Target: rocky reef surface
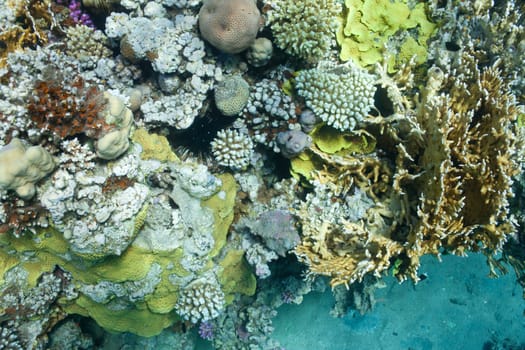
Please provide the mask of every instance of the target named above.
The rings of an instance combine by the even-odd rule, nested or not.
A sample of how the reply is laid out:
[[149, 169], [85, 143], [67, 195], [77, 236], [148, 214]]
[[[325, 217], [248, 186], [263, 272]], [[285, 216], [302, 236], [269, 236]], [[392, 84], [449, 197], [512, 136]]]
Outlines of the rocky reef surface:
[[[525, 232], [523, 159], [525, 23], [525, 5], [521, 1], [287, 0], [0, 0], [0, 349], [56, 349], [141, 348], [195, 349], [205, 342], [214, 349], [284, 349], [272, 335], [277, 307], [299, 303], [317, 292], [333, 293], [332, 317], [348, 318], [349, 312], [371, 313], [377, 299], [373, 296], [387, 274], [416, 285], [427, 277], [420, 267], [422, 257], [479, 253], [486, 257], [490, 277], [513, 271], [516, 282], [525, 288]], [[365, 328], [380, 322], [371, 317]]]

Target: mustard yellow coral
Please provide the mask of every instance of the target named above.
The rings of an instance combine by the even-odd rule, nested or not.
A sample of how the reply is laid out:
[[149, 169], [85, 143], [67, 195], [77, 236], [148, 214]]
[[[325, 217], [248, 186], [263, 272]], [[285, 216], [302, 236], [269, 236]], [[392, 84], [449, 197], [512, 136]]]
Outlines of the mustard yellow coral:
[[[426, 50], [427, 46], [426, 42], [434, 32], [436, 25], [427, 18], [425, 5], [422, 1], [411, 8], [407, 0], [345, 0], [345, 10], [340, 17], [342, 24], [337, 33], [337, 42], [341, 46], [340, 57], [343, 61], [352, 60], [364, 67], [383, 61], [386, 47], [394, 46], [398, 53], [392, 56], [388, 66], [390, 71], [396, 66], [408, 61], [414, 54], [418, 63], [426, 62], [427, 55]], [[394, 43], [395, 39], [399, 43]]]

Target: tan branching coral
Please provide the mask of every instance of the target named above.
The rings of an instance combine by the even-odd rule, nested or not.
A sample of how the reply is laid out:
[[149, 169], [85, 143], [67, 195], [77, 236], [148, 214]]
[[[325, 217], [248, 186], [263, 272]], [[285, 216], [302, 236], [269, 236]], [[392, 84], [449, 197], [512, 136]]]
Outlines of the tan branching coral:
[[0, 24], [0, 41], [5, 46], [0, 51], [0, 67], [4, 66], [7, 54], [16, 50], [34, 46], [38, 44], [41, 45], [48, 43], [48, 38], [46, 32], [49, 29], [55, 29], [60, 27], [50, 0], [8, 0], [2, 5], [8, 7], [16, 21], [9, 26], [5, 23]]
[[[389, 96], [406, 96], [405, 101], [394, 101], [394, 113], [375, 126], [378, 148], [375, 162], [391, 168], [391, 172], [382, 171], [380, 176], [359, 177], [360, 173], [339, 172], [337, 181], [343, 180], [366, 192], [374, 203], [359, 220], [342, 222], [326, 221], [323, 215], [306, 210], [303, 203], [297, 211], [303, 231], [303, 241], [296, 249], [297, 256], [309, 265], [310, 273], [330, 276], [332, 286], [361, 281], [365, 274], [379, 275], [395, 262], [394, 274], [401, 280], [410, 278], [417, 282], [420, 256], [427, 254], [439, 255], [445, 251], [464, 256], [468, 251], [481, 251], [489, 256], [500, 250], [507, 239], [515, 230], [515, 225], [509, 214], [509, 199], [512, 195], [512, 178], [519, 170], [516, 154], [519, 145], [515, 122], [520, 110], [502, 77], [497, 62], [491, 67], [480, 69], [473, 54], [462, 52], [450, 66], [429, 68], [426, 85], [417, 93], [410, 95], [412, 80], [408, 69], [389, 82], [387, 75], [381, 75], [381, 84], [389, 90]], [[343, 160], [333, 156], [331, 160], [313, 149], [327, 163], [325, 170], [340, 166]], [[332, 203], [349, 200], [342, 192], [332, 198]], [[395, 157], [394, 163], [382, 158], [381, 153]], [[334, 204], [325, 203], [326, 207], [318, 207], [321, 213]], [[369, 191], [382, 182], [381, 191]]]

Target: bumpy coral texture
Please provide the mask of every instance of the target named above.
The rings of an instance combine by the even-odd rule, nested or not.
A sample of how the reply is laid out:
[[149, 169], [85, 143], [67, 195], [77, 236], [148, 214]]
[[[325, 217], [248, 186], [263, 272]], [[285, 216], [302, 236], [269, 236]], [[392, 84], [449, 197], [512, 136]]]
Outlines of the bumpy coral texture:
[[296, 87], [298, 94], [306, 100], [306, 105], [320, 118], [328, 125], [342, 131], [352, 131], [358, 122], [364, 119], [374, 104], [374, 96], [376, 89], [374, 85], [375, 77], [350, 63], [342, 65], [336, 65], [323, 61], [317, 68], [300, 71], [296, 79]]
[[234, 116], [240, 113], [247, 104], [249, 96], [249, 85], [240, 75], [233, 75], [235, 76], [228, 77], [216, 85], [214, 92], [215, 104], [221, 113], [226, 116]]
[[241, 52], [251, 46], [255, 39], [261, 24], [261, 16], [254, 0], [207, 0], [203, 5], [199, 13], [199, 27], [202, 37], [216, 48], [224, 52], [233, 54]]
[[77, 26], [67, 28], [66, 31], [67, 39], [66, 54], [77, 59], [82, 67], [89, 68], [95, 68], [100, 58], [112, 56], [112, 52], [109, 48], [109, 41], [102, 31], [94, 29], [86, 25], [75, 25]]
[[253, 153], [253, 144], [249, 136], [241, 133], [234, 129], [228, 129], [219, 131], [216, 138], [211, 142], [213, 156], [219, 165], [231, 168], [231, 169], [238, 170], [244, 169], [249, 165], [250, 159]]
[[271, 9], [268, 14], [269, 21], [275, 40], [276, 45], [289, 54], [306, 60], [315, 62], [329, 54], [332, 44], [335, 40], [335, 35], [338, 25], [336, 17], [341, 10], [341, 6], [338, 1], [332, 0], [305, 0], [301, 1], [291, 0], [277, 0], [270, 3]]
[[208, 280], [201, 279], [203, 280], [196, 280], [182, 290], [177, 303], [177, 310], [180, 316], [184, 319], [190, 321], [195, 324], [201, 321], [206, 321], [217, 317], [224, 307], [224, 294], [219, 287], [217, 283], [212, 283]]
[[36, 191], [35, 184], [50, 173], [55, 168], [55, 163], [50, 153], [41, 146], [36, 146], [26, 147], [20, 139], [15, 138], [7, 145], [0, 149], [0, 189], [8, 189], [16, 191], [17, 195], [24, 199], [29, 199], [35, 195]]
[[[312, 274], [331, 276], [332, 286], [360, 281], [368, 274], [381, 275], [393, 261], [398, 260], [393, 272], [399, 280], [419, 278], [420, 257], [426, 254], [440, 255], [444, 251], [463, 256], [469, 251], [482, 252], [488, 256], [490, 265], [495, 253], [501, 251], [503, 244], [517, 231], [509, 210], [509, 199], [512, 195], [512, 182], [519, 169], [516, 153], [521, 147], [515, 121], [521, 109], [502, 78], [497, 63], [483, 70], [471, 52], [463, 52], [451, 66], [433, 67], [427, 71], [427, 82], [419, 94], [405, 94], [406, 104], [394, 103], [394, 115], [401, 115], [410, 126], [410, 133], [395, 123], [388, 127], [390, 131], [382, 134], [384, 144], [398, 143], [395, 166], [382, 175], [379, 168], [373, 177], [360, 176], [356, 177], [338, 173], [337, 180], [341, 184], [359, 181], [359, 177], [368, 180], [357, 185], [361, 190], [375, 195], [371, 199], [380, 204], [368, 209], [365, 218], [358, 221], [348, 220], [326, 220], [323, 215], [337, 197], [322, 206], [322, 213], [310, 212], [313, 203], [305, 203], [298, 212], [302, 226], [303, 241], [295, 250], [300, 260], [307, 263]], [[386, 64], [381, 73], [381, 85], [399, 91], [389, 96], [401, 96], [401, 91], [413, 91], [412, 67], [394, 76], [397, 87], [386, 74]], [[354, 164], [362, 164], [368, 157], [346, 157], [331, 157], [331, 167], [339, 164], [348, 173]], [[321, 170], [320, 177], [326, 184], [335, 183], [326, 170]], [[318, 151], [320, 157], [330, 158]]]

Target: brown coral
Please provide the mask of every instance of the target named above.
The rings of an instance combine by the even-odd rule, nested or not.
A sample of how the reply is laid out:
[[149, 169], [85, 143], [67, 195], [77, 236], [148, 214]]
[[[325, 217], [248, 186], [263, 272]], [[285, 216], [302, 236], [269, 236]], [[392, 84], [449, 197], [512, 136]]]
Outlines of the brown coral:
[[20, 1], [12, 0], [3, 5], [10, 7], [17, 18], [16, 22], [8, 28], [0, 33], [0, 42], [4, 46], [0, 51], [0, 68], [5, 64], [5, 60], [8, 54], [17, 50], [38, 45], [42, 45], [48, 42], [47, 30], [54, 29], [59, 26], [54, 9], [50, 0], [34, 0]]
[[62, 85], [58, 82], [54, 81], [38, 81], [35, 85], [33, 100], [28, 105], [28, 110], [31, 118], [37, 127], [50, 132], [59, 137], [63, 138], [83, 133], [90, 137], [97, 138], [110, 129], [103, 119], [100, 115], [105, 108], [106, 102], [101, 91], [94, 86], [87, 85], [82, 78], [78, 78], [68, 86]]
[[224, 52], [234, 54], [243, 51], [251, 46], [255, 39], [258, 31], [262, 23], [262, 18], [254, 0], [206, 0], [199, 11], [199, 26], [200, 32], [203, 38], [215, 47]]
[[10, 232], [19, 238], [25, 231], [34, 232], [37, 227], [41, 224], [47, 222], [48, 211], [38, 203], [27, 204], [12, 197], [10, 200], [6, 201], [1, 205], [5, 216], [5, 221], [0, 222], [0, 234]]

